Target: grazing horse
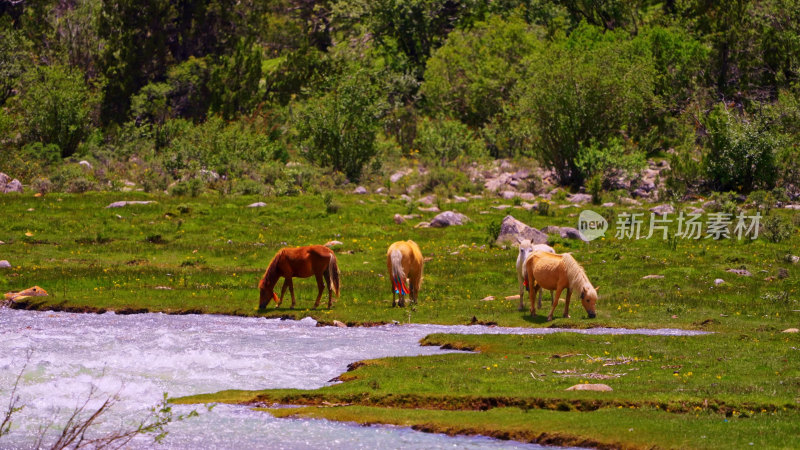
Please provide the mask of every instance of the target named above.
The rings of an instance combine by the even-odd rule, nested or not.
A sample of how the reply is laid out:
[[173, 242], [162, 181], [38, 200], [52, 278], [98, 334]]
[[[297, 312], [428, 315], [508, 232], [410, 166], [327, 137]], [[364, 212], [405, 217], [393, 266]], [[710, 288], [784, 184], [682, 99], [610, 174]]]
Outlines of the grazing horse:
[[[327, 285], [329, 297], [328, 302], [328, 309], [332, 307], [332, 291], [338, 299], [340, 288], [340, 273], [335, 255], [331, 249], [321, 245], [314, 245], [305, 247], [285, 248], [279, 250], [272, 260], [259, 284], [260, 294], [259, 308], [264, 309], [272, 298], [276, 301], [276, 307], [280, 305], [287, 287], [290, 291], [292, 303], [291, 308], [295, 308], [295, 298], [292, 277], [305, 278], [315, 276], [317, 282], [318, 292], [314, 308], [319, 306], [324, 284]], [[280, 298], [275, 294], [274, 289], [280, 277], [284, 277], [285, 281], [282, 287]]]
[[[524, 239], [519, 244], [519, 254], [516, 262], [516, 266], [518, 281], [520, 295], [519, 296], [519, 304], [518, 311], [524, 311], [524, 293], [527, 286], [527, 277], [525, 272], [524, 263], [531, 253], [541, 251], [556, 254], [553, 248], [545, 244], [540, 244], [532, 245], [530, 240]], [[540, 292], [538, 299], [540, 309], [542, 305], [542, 292]], [[551, 297], [553, 293], [551, 290]]]
[[566, 302], [564, 312], [564, 317], [569, 318], [569, 305], [572, 292], [577, 292], [589, 318], [596, 318], [595, 306], [597, 299], [597, 288], [592, 286], [583, 269], [569, 253], [560, 255], [541, 252], [536, 252], [531, 254], [525, 262], [525, 267], [530, 286], [530, 291], [531, 315], [535, 315], [535, 296], [538, 290], [542, 288], [556, 291], [553, 301], [551, 310], [547, 320], [551, 321], [562, 290], [567, 288]]
[[395, 295], [399, 293], [399, 306], [405, 307], [405, 295], [410, 295], [413, 304], [417, 303], [423, 272], [423, 258], [419, 246], [412, 240], [407, 241], [398, 241], [390, 245], [387, 254], [387, 268], [392, 285], [393, 301], [392, 306], [394, 307], [396, 303]]

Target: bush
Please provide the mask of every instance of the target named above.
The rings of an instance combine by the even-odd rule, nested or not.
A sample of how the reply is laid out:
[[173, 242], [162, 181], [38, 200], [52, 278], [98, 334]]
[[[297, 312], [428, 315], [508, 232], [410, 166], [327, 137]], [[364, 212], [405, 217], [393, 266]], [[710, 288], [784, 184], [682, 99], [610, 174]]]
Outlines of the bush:
[[764, 216], [768, 216], [770, 212], [776, 201], [771, 192], [760, 190], [757, 191], [753, 191], [748, 197], [748, 201], [757, 211], [762, 212]]
[[443, 119], [435, 119], [425, 118], [418, 124], [417, 135], [415, 145], [419, 148], [421, 155], [434, 161], [444, 167], [447, 163], [462, 157], [473, 159], [484, 157], [486, 152], [482, 141], [475, 137], [466, 125], [457, 120], [447, 118]]
[[587, 178], [597, 178], [601, 189], [604, 185], [608, 188], [613, 180], [621, 176], [629, 176], [638, 172], [645, 167], [646, 161], [644, 153], [635, 148], [627, 148], [619, 137], [612, 137], [603, 145], [593, 139], [586, 145], [581, 144], [576, 154], [574, 163], [580, 172], [581, 176]]
[[53, 191], [60, 192], [66, 192], [81, 193], [93, 189], [93, 180], [87, 179], [85, 170], [80, 166], [76, 164], [68, 164], [62, 166], [57, 169], [50, 179], [52, 183]]
[[323, 201], [325, 208], [327, 214], [336, 214], [340, 209], [340, 204], [334, 201], [333, 193], [329, 192], [326, 192], [323, 197]]
[[204, 190], [204, 182], [198, 178], [193, 178], [178, 182], [168, 188], [169, 195], [176, 196], [184, 196], [188, 195], [192, 197], [196, 197]]
[[765, 219], [761, 224], [761, 235], [769, 241], [774, 243], [778, 243], [791, 237], [793, 230], [792, 224], [777, 216], [772, 216]]
[[432, 192], [440, 187], [446, 188], [448, 192], [462, 192], [470, 189], [471, 182], [463, 172], [453, 169], [434, 167], [422, 178], [421, 191], [424, 193]]
[[234, 192], [244, 195], [263, 195], [265, 192], [265, 186], [262, 184], [249, 178], [242, 179], [237, 179], [235, 182]]

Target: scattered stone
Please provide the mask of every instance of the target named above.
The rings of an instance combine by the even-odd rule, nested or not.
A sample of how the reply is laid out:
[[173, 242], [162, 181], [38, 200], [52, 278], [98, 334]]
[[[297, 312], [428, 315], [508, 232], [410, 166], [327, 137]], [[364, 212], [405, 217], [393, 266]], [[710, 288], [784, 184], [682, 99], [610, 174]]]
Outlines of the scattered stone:
[[5, 245], [5, 242], [4, 241], [0, 241], [0, 245]]
[[648, 198], [650, 195], [649, 191], [646, 190], [641, 188], [638, 188], [631, 193], [632, 197], [641, 198]]
[[13, 179], [12, 181], [2, 186], [2, 193], [23, 193], [23, 188], [21, 183], [18, 179]]
[[219, 174], [211, 170], [204, 169], [200, 169], [198, 173], [199, 174], [199, 178], [205, 182], [211, 182], [219, 180], [220, 176]]
[[700, 215], [705, 214], [705, 210], [702, 208], [695, 207], [691, 207], [688, 211], [689, 214], [698, 215]]
[[399, 214], [395, 214], [393, 218], [394, 222], [397, 224], [401, 224], [405, 222], [405, 218], [401, 215]]
[[353, 192], [355, 194], [367, 194], [368, 192], [366, 188], [362, 186], [357, 186]]
[[567, 197], [567, 201], [574, 204], [581, 204], [589, 202], [592, 200], [592, 196], [588, 194], [577, 193]]
[[262, 202], [255, 202], [257, 203], [253, 203], [247, 206], [249, 208], [255, 208], [266, 207], [267, 205], [266, 203]]
[[621, 198], [620, 201], [621, 204], [629, 206], [638, 206], [642, 203], [632, 198]]
[[441, 213], [434, 217], [430, 223], [430, 227], [439, 228], [443, 227], [452, 226], [462, 225], [470, 220], [465, 214], [458, 213], [451, 211], [446, 211]]
[[797, 328], [788, 328], [788, 329], [781, 331], [784, 333], [796, 333], [800, 332], [800, 330]]
[[522, 192], [524, 193], [519, 193], [518, 196], [520, 198], [523, 200], [531, 201], [535, 199], [536, 196], [532, 193], [528, 192]]
[[6, 260], [0, 260], [0, 268], [10, 268], [12, 267], [10, 263]]
[[560, 227], [560, 234], [561, 238], [570, 239], [576, 239], [584, 241], [589, 241], [580, 231], [575, 228], [569, 227]]
[[647, 275], [641, 278], [646, 279], [663, 279], [664, 277], [663, 275], [655, 274], [650, 274], [652, 275]]
[[48, 296], [48, 293], [43, 289], [37, 286], [36, 286], [17, 292], [9, 292], [4, 295], [5, 300], [16, 301], [20, 300], [26, 297], [41, 296]]
[[0, 187], [4, 186], [6, 184], [10, 181], [10, 177], [7, 174], [0, 172]]
[[453, 201], [457, 203], [462, 203], [470, 201], [466, 198], [461, 196], [455, 195], [453, 197]]
[[387, 193], [387, 189], [384, 187], [378, 187], [380, 188], [376, 189], [375, 193], [382, 195], [384, 195]]
[[417, 219], [421, 217], [419, 214], [409, 214], [401, 216], [406, 220], [410, 220]]
[[717, 286], [721, 285], [722, 284], [726, 282], [722, 279], [718, 278], [714, 280], [714, 284]]
[[740, 276], [746, 276], [748, 277], [753, 275], [747, 270], [745, 269], [727, 269], [726, 272], [732, 273], [736, 274]]
[[412, 200], [412, 198], [408, 195], [406, 194], [402, 194], [399, 198], [406, 202], [411, 202]]
[[429, 196], [422, 197], [417, 200], [417, 202], [428, 206], [433, 205], [436, 203], [436, 196], [434, 195], [427, 195]]
[[796, 210], [800, 210], [800, 205], [796, 204], [788, 204], [784, 206], [785, 209]]
[[155, 286], [154, 289], [159, 290], [172, 290], [172, 287], [166, 286]]
[[333, 322], [333, 326], [342, 328], [346, 328], [347, 326], [346, 324], [338, 320], [334, 320]]
[[556, 234], [560, 235], [560, 227], [552, 225], [548, 225], [550, 226], [543, 227], [541, 230], [543, 233], [550, 234]]
[[505, 243], [516, 244], [526, 239], [530, 240], [534, 244], [546, 244], [548, 235], [535, 228], [531, 227], [509, 215], [502, 220], [501, 229], [496, 242], [499, 245]]
[[600, 205], [603, 207], [614, 207], [615, 205], [615, 203], [613, 202], [607, 202]]
[[115, 208], [124, 207], [130, 205], [143, 205], [155, 203], [154, 201], [117, 201], [119, 202], [114, 202], [108, 205], [106, 208]]
[[800, 262], [800, 256], [792, 255], [787, 255], [787, 261], [791, 263], [796, 264], [799, 262]]
[[789, 274], [787, 269], [783, 268], [779, 268], [777, 276], [780, 279], [785, 279], [789, 277]]
[[420, 190], [421, 186], [420, 184], [414, 184], [409, 186], [408, 186], [406, 190], [409, 194], [413, 193], [419, 190]]
[[419, 222], [418, 224], [413, 227], [416, 228], [428, 228], [432, 225], [431, 224], [430, 222]]
[[233, 244], [233, 241], [229, 239], [230, 240], [227, 240], [226, 244], [230, 245]]
[[578, 384], [570, 387], [565, 390], [570, 391], [576, 391], [574, 390], [583, 391], [592, 391], [609, 392], [614, 390], [611, 387], [605, 384], [599, 383], [589, 383], [585, 384]]
[[85, 160], [83, 160], [78, 163], [78, 164], [84, 168], [88, 170], [92, 170], [93, 168], [92, 164], [89, 162]]
[[515, 191], [507, 190], [500, 193], [500, 197], [504, 199], [509, 200], [514, 198], [519, 194]]
[[490, 295], [484, 298], [480, 300], [482, 301], [491, 301], [495, 300], [495, 297]]
[[337, 240], [333, 240], [324, 244], [325, 247], [331, 248], [335, 246], [339, 246], [343, 245], [343, 242]]
[[430, 213], [440, 212], [441, 210], [436, 206], [432, 206], [430, 207], [420, 207], [419, 210], [423, 212], [432, 212]]
[[522, 208], [528, 211], [530, 211], [534, 209], [538, 209], [538, 206], [539, 205], [526, 202], [522, 202], [520, 205]]
[[673, 206], [669, 204], [662, 204], [649, 209], [652, 212], [660, 215], [671, 214], [675, 212], [675, 211]]
[[391, 183], [395, 183], [399, 181], [402, 178], [409, 174], [413, 170], [409, 169], [404, 170], [395, 172], [390, 177], [390, 179]]
[[512, 205], [494, 205], [496, 206], [491, 206], [491, 208], [499, 210], [504, 210], [512, 207], [510, 206]]

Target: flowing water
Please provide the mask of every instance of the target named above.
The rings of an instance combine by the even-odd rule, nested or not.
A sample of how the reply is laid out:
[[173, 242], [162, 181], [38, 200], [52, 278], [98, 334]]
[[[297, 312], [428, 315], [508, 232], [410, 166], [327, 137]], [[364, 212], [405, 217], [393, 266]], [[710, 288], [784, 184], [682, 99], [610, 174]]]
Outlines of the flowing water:
[[[422, 347], [417, 342], [430, 333], [499, 334], [525, 334], [570, 331], [587, 334], [648, 334], [671, 335], [703, 333], [670, 329], [654, 330], [596, 329], [580, 330], [427, 325], [391, 325], [368, 328], [318, 327], [310, 317], [299, 321], [207, 315], [178, 316], [161, 314], [116, 315], [110, 312], [102, 315], [23, 311], [0, 308], [0, 410], [5, 411], [10, 387], [29, 358], [18, 391], [23, 409], [15, 415], [11, 434], [0, 439], [0, 448], [27, 448], [36, 439], [41, 423], [63, 424], [73, 409], [86, 400], [92, 388], [96, 391], [87, 409], [97, 408], [102, 400], [116, 393], [121, 399], [102, 426], [113, 429], [146, 416], [149, 408], [159, 403], [165, 391], [173, 397], [231, 389], [299, 388], [312, 389], [331, 384], [330, 380], [347, 370], [347, 365], [358, 360], [392, 356], [428, 355], [450, 352], [436, 347]], [[399, 448], [535, 448], [539, 447], [483, 438], [458, 437], [421, 433], [398, 427], [363, 427], [321, 420], [279, 419], [245, 407], [221, 405], [209, 411], [199, 406], [200, 416], [171, 424], [162, 448]], [[137, 447], [152, 447], [152, 438], [135, 440]], [[185, 413], [193, 408], [181, 407], [176, 410]]]

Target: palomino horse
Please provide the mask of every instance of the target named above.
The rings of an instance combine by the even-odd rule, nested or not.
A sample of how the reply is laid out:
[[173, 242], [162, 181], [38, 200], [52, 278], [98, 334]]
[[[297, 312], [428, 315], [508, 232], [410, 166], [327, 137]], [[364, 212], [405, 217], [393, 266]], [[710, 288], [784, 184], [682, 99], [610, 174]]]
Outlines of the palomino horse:
[[547, 318], [548, 322], [553, 319], [553, 314], [557, 305], [562, 290], [567, 288], [566, 302], [564, 312], [564, 318], [569, 317], [569, 305], [572, 291], [578, 293], [582, 303], [590, 318], [596, 318], [595, 306], [597, 299], [597, 288], [592, 286], [583, 269], [569, 253], [560, 255], [541, 252], [535, 252], [524, 262], [530, 286], [530, 291], [531, 315], [535, 315], [535, 296], [538, 290], [542, 288], [556, 291], [553, 301], [551, 311]]
[[[524, 311], [524, 294], [527, 283], [527, 277], [525, 272], [524, 263], [531, 253], [541, 251], [555, 254], [555, 250], [551, 247], [545, 244], [540, 244], [532, 245], [530, 240], [524, 239], [519, 244], [519, 253], [516, 263], [516, 267], [520, 294], [519, 297], [519, 304], [518, 311]], [[542, 306], [542, 292], [540, 292], [538, 297], [539, 307], [540, 309]], [[551, 297], [553, 293], [551, 290]]]
[[[328, 302], [329, 310], [332, 304], [332, 291], [338, 299], [340, 288], [340, 274], [336, 258], [332, 250], [324, 246], [317, 245], [302, 247], [280, 249], [272, 260], [259, 284], [260, 294], [259, 308], [264, 309], [272, 298], [278, 307], [288, 286], [292, 302], [290, 307], [295, 308], [295, 298], [292, 277], [305, 278], [315, 276], [319, 292], [313, 308], [318, 308], [323, 291], [323, 281], [327, 285], [329, 297]], [[284, 277], [285, 281], [282, 287], [280, 298], [275, 294], [274, 289], [280, 277]]]
[[387, 254], [387, 266], [390, 279], [392, 283], [393, 302], [392, 306], [395, 306], [396, 300], [395, 295], [399, 293], [399, 305], [404, 308], [405, 302], [404, 296], [410, 294], [412, 303], [416, 304], [423, 274], [423, 258], [419, 246], [413, 241], [409, 240], [407, 241], [398, 241], [390, 245]]

